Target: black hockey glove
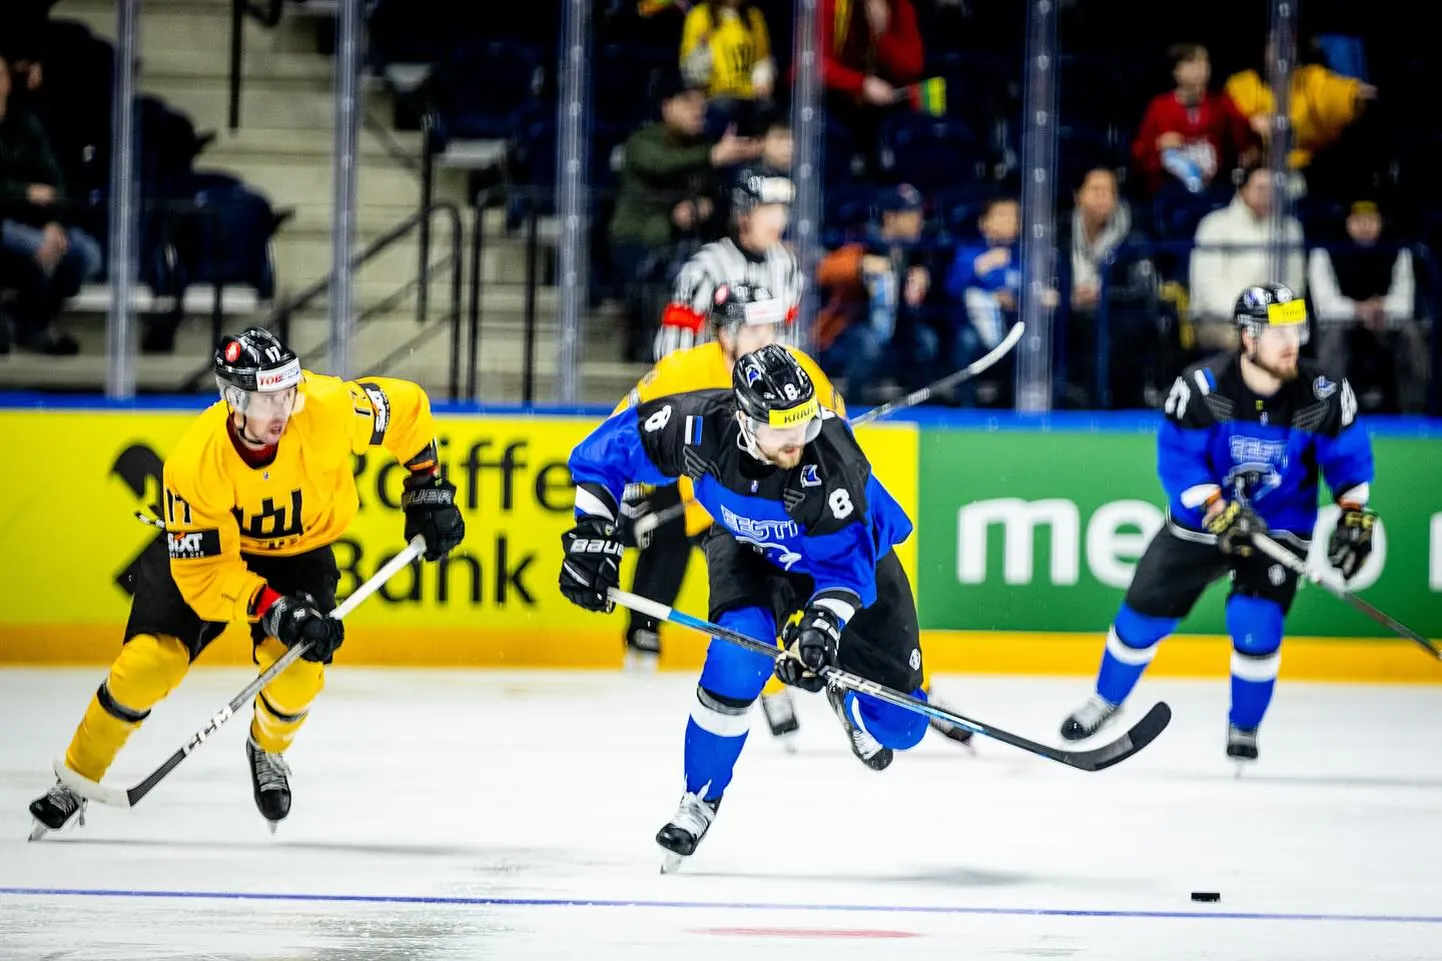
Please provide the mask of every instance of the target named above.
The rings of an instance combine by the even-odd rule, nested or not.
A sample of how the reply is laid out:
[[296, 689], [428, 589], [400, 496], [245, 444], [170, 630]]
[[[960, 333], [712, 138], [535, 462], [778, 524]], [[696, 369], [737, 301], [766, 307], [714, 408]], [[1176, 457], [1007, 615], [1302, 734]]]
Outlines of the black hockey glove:
[[624, 549], [621, 533], [613, 523], [601, 517], [588, 516], [579, 520], [573, 528], [561, 536], [565, 555], [562, 562], [559, 580], [560, 591], [571, 602], [587, 610], [609, 612], [615, 607], [608, 595], [609, 589], [620, 587], [619, 566]]
[[1344, 579], [1351, 580], [1363, 565], [1372, 551], [1373, 529], [1376, 518], [1375, 513], [1362, 506], [1352, 505], [1343, 505], [1343, 510], [1329, 539], [1328, 548], [1328, 562], [1341, 573]]
[[260, 623], [266, 633], [277, 638], [288, 648], [304, 642], [309, 645], [301, 657], [305, 660], [323, 663], [329, 663], [337, 649], [341, 646], [344, 635], [344, 624], [319, 610], [313, 597], [306, 592], [277, 598], [262, 615]]
[[424, 556], [427, 561], [438, 561], [459, 546], [465, 535], [465, 525], [459, 509], [455, 505], [456, 486], [437, 474], [428, 472], [412, 473], [405, 479], [400, 503], [405, 516], [404, 537], [408, 543], [418, 534], [424, 537], [426, 548]]
[[802, 612], [800, 617], [789, 620], [782, 634], [782, 644], [786, 651], [776, 660], [775, 675], [784, 683], [814, 693], [823, 689], [826, 683], [820, 675], [822, 669], [836, 664], [838, 649], [842, 626], [836, 614], [823, 607], [811, 605]]
[[1266, 523], [1252, 509], [1234, 501], [1230, 501], [1219, 511], [1205, 522], [1208, 531], [1217, 537], [1217, 546], [1222, 553], [1240, 557], [1249, 557], [1255, 552], [1251, 539], [1253, 534], [1266, 533], [1268, 529]]

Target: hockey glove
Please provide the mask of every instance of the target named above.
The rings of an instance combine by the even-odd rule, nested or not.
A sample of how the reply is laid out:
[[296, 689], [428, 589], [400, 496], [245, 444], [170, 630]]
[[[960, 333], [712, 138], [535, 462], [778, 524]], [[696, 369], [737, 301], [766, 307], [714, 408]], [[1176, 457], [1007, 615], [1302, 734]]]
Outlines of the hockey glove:
[[1222, 553], [1240, 557], [1250, 557], [1254, 551], [1251, 539], [1253, 534], [1267, 533], [1267, 525], [1252, 509], [1234, 501], [1230, 501], [1205, 521], [1208, 531], [1217, 537], [1217, 546]]
[[1346, 580], [1352, 579], [1361, 568], [1372, 551], [1373, 529], [1376, 518], [1375, 513], [1362, 506], [1343, 503], [1341, 514], [1329, 539], [1328, 548], [1328, 562], [1339, 571]]
[[401, 504], [405, 517], [404, 535], [407, 543], [419, 534], [424, 537], [426, 549], [424, 557], [428, 561], [438, 561], [459, 546], [465, 535], [465, 525], [459, 509], [455, 505], [456, 487], [440, 475], [426, 471], [411, 474], [404, 482]]
[[342, 643], [344, 635], [344, 624], [319, 610], [313, 597], [305, 592], [274, 599], [261, 615], [260, 622], [265, 633], [276, 638], [289, 648], [304, 642], [309, 645], [300, 658], [313, 662], [328, 663]]
[[789, 620], [782, 634], [782, 644], [786, 651], [776, 660], [775, 675], [784, 683], [814, 693], [823, 689], [826, 683], [820, 672], [826, 667], [835, 666], [842, 626], [836, 614], [826, 608], [810, 605], [802, 612], [800, 617]]
[[561, 593], [573, 603], [587, 610], [609, 612], [615, 607], [608, 595], [610, 589], [620, 587], [619, 565], [624, 549], [621, 533], [613, 523], [601, 517], [588, 516], [579, 520], [573, 528], [561, 537], [565, 555], [561, 567], [559, 583]]

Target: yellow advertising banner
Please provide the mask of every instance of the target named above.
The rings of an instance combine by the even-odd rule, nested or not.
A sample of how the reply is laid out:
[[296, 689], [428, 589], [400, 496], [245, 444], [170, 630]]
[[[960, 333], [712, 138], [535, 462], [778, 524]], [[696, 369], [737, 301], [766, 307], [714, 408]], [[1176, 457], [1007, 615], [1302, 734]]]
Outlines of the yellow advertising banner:
[[[339, 663], [412, 666], [607, 667], [621, 664], [626, 613], [599, 616], [566, 603], [556, 588], [561, 534], [572, 524], [573, 488], [566, 462], [571, 450], [598, 421], [576, 417], [440, 416], [437, 437], [442, 465], [457, 488], [468, 527], [466, 541], [450, 559], [405, 570], [351, 616]], [[137, 521], [136, 512], [158, 517], [162, 461], [195, 412], [72, 410], [0, 411], [0, 442], [10, 451], [64, 450], [57, 462], [0, 479], [0, 518], [10, 570], [0, 581], [0, 663], [107, 663], [118, 649], [129, 608], [125, 574], [158, 531]], [[355, 463], [361, 506], [355, 522], [335, 546], [344, 596], [403, 547], [399, 501], [404, 470], [383, 451], [374, 450]], [[914, 426], [866, 426], [858, 433], [880, 479], [914, 519], [917, 502], [917, 435]], [[249, 663], [249, 634], [233, 627], [203, 657], [204, 664]], [[707, 613], [704, 561], [695, 554], [677, 607], [701, 616]], [[704, 641], [675, 630], [669, 634], [662, 666], [699, 665]], [[897, 552], [915, 579], [916, 536]]]

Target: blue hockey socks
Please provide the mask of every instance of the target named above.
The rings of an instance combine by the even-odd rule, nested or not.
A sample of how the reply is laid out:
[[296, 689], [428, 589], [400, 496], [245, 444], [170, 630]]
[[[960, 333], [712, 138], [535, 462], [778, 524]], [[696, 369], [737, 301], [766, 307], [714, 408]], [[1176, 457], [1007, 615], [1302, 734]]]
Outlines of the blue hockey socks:
[[1228, 598], [1226, 606], [1226, 619], [1234, 650], [1231, 659], [1231, 698], [1230, 723], [1244, 730], [1253, 731], [1258, 728], [1266, 712], [1273, 694], [1280, 664], [1280, 647], [1283, 635], [1284, 612], [1276, 602], [1251, 596], [1235, 595]]
[[[859, 721], [868, 733], [884, 746], [896, 750], [906, 750], [921, 742], [928, 728], [928, 718], [923, 715], [855, 691], [847, 691], [845, 705], [848, 716]], [[911, 692], [913, 697], [927, 701], [927, 694], [920, 689]]]
[[[748, 651], [728, 642], [712, 639], [686, 729], [684, 755], [686, 791], [700, 794], [707, 799], [718, 799], [729, 785], [735, 764], [744, 746], [751, 722], [750, 709], [772, 674], [774, 662], [770, 657]], [[724, 612], [719, 619], [720, 625], [757, 638], [775, 637], [776, 629], [773, 616], [759, 607]]]
[[1158, 642], [1170, 634], [1177, 625], [1178, 619], [1142, 615], [1124, 604], [1120, 608], [1108, 635], [1096, 686], [1097, 695], [1112, 705], [1119, 705], [1128, 697], [1155, 654]]

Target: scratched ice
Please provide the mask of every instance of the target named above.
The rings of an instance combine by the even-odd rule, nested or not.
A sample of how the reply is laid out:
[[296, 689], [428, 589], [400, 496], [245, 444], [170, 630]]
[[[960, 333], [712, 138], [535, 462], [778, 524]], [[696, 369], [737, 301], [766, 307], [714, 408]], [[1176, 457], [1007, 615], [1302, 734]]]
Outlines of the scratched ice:
[[[879, 776], [854, 761], [820, 697], [803, 701], [800, 753], [791, 757], [758, 731], [710, 837], [680, 875], [661, 877], [652, 836], [678, 800], [681, 737], [695, 679], [687, 676], [370, 671], [338, 667], [291, 757], [296, 795], [293, 815], [272, 838], [252, 806], [242, 752], [245, 722], [234, 720], [133, 811], [91, 808], [87, 826], [28, 845], [27, 801], [48, 786], [47, 772], [97, 682], [98, 670], [0, 671], [0, 950], [0, 959], [300, 959], [625, 958], [632, 961], [700, 958], [893, 957], [1139, 959], [1390, 959], [1436, 957], [1442, 943], [1438, 864], [1442, 864], [1441, 696], [1435, 688], [1282, 685], [1261, 740], [1262, 764], [1238, 781], [1223, 756], [1226, 682], [1143, 682], [1138, 700], [1169, 699], [1177, 720], [1149, 751], [1102, 774], [1076, 773], [986, 742], [973, 758], [935, 736]], [[1045, 739], [1087, 686], [1076, 680], [940, 677], [938, 687], [976, 716]], [[116, 783], [134, 783], [244, 683], [243, 672], [198, 669], [135, 737], [111, 774]], [[1191, 890], [1221, 891], [1217, 905], [1190, 902]]]

